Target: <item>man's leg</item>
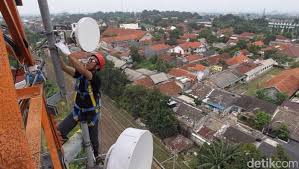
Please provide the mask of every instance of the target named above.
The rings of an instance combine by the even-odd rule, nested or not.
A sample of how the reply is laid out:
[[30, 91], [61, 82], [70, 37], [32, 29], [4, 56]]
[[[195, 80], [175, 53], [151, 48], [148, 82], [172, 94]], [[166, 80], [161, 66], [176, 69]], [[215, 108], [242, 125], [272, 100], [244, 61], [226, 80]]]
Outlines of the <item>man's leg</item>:
[[68, 137], [67, 136], [70, 131], [77, 125], [77, 120], [76, 122], [73, 118], [73, 114], [71, 113], [61, 122], [60, 122], [58, 126], [58, 130], [59, 130], [61, 134], [63, 139], [68, 139]]
[[99, 147], [98, 132], [98, 120], [97, 120], [94, 126], [90, 126], [89, 129], [90, 138], [93, 148], [95, 157], [97, 157], [99, 154]]

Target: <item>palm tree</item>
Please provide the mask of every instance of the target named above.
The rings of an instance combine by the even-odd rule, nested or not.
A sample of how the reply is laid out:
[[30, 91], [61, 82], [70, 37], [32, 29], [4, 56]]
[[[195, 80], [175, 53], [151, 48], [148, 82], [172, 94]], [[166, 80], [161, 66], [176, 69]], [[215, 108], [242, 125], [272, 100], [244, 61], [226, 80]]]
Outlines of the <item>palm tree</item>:
[[241, 152], [240, 150], [240, 146], [236, 144], [229, 144], [221, 140], [216, 140], [218, 141], [215, 141], [209, 145], [205, 143], [202, 147], [199, 153], [198, 164], [198, 168], [201, 169], [222, 169], [234, 161], [235, 157], [239, 156]]

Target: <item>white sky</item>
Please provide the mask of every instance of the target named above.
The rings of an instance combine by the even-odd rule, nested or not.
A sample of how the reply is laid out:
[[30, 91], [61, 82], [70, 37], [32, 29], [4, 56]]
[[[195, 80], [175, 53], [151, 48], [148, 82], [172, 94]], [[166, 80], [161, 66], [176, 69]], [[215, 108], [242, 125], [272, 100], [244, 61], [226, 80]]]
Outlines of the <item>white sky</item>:
[[[264, 8], [266, 8], [266, 12], [276, 11], [281, 12], [294, 12], [299, 13], [299, 0], [48, 0], [49, 5], [51, 13], [59, 13], [63, 12], [76, 13], [83, 13], [101, 11], [141, 11], [145, 9], [172, 10], [184, 11], [197, 12], [253, 12], [262, 13]], [[19, 7], [21, 14], [39, 14], [39, 12], [37, 0], [23, 0], [23, 7]]]

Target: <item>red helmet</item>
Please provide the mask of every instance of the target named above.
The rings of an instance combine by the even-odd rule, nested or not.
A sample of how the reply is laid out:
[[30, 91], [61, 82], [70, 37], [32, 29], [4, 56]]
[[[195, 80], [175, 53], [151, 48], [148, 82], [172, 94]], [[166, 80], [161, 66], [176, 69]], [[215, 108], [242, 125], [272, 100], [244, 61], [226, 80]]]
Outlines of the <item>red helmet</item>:
[[97, 69], [102, 70], [105, 66], [105, 60], [104, 56], [100, 53], [98, 53], [94, 55], [97, 59], [99, 63], [97, 67]]

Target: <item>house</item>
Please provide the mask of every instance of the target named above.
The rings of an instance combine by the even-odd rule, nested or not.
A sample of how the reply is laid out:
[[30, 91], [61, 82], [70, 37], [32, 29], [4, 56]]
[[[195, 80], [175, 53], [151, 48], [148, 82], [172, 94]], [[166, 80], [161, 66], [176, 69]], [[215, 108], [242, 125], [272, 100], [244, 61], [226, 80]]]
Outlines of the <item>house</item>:
[[271, 115], [272, 116], [277, 110], [277, 105], [274, 104], [251, 96], [241, 95], [238, 99], [237, 98], [233, 104], [234, 106], [234, 110], [242, 114], [244, 112], [250, 112], [250, 113], [254, 112], [263, 111]]
[[120, 24], [119, 27], [123, 29], [133, 29], [137, 30], [141, 29], [141, 26], [140, 28], [138, 23], [131, 23], [129, 24]]
[[166, 73], [160, 72], [162, 73], [155, 74], [150, 76], [151, 79], [154, 83], [156, 85], [159, 83], [161, 83], [169, 80], [169, 78]]
[[207, 107], [216, 112], [227, 113], [231, 112], [231, 110], [236, 100], [237, 100], [241, 97], [235, 94], [222, 90], [215, 88], [216, 89], [212, 89], [205, 97], [202, 101], [206, 106]]
[[205, 60], [207, 61], [209, 65], [217, 65], [221, 63], [221, 62], [225, 63], [226, 60], [231, 58], [231, 57], [228, 53], [224, 53], [219, 55], [209, 57]]
[[214, 43], [211, 45], [215, 48], [222, 49], [223, 51], [226, 47], [227, 49], [227, 44], [223, 43]]
[[143, 77], [145, 78], [138, 79], [133, 82], [133, 85], [137, 85], [142, 86], [146, 88], [153, 88], [154, 86], [154, 82], [150, 79], [152, 78], [147, 77]]
[[182, 44], [181, 44], [170, 50], [171, 53], [179, 54], [180, 55], [184, 55], [196, 53], [201, 53], [206, 51], [206, 48], [204, 44], [200, 42], [186, 42]]
[[225, 63], [230, 66], [235, 65], [237, 65], [248, 61], [249, 59], [246, 55], [242, 54], [235, 56], [227, 60], [226, 61]]
[[205, 66], [201, 64], [187, 64], [189, 65], [185, 65], [182, 67], [181, 68], [186, 70], [194, 74], [195, 75], [196, 75], [198, 81], [200, 81], [204, 78], [208, 76], [209, 72], [209, 69]]
[[186, 77], [176, 77], [175, 80], [178, 86], [179, 85], [182, 89], [184, 91], [189, 90], [191, 87], [193, 83], [194, 82], [190, 79]]
[[274, 41], [278, 42], [285, 43], [290, 43], [291, 41], [291, 40], [281, 35], [276, 35], [276, 40]]
[[129, 81], [133, 82], [139, 79], [141, 79], [145, 77], [143, 74], [136, 71], [132, 69], [126, 68], [124, 71]]
[[141, 39], [148, 34], [147, 32], [139, 30], [127, 29], [115, 28], [109, 27], [102, 33], [102, 37], [101, 40], [108, 44], [110, 44], [112, 48], [119, 46], [124, 47], [128, 47], [132, 45], [138, 45], [139, 40]]
[[184, 77], [188, 78], [192, 81], [195, 81], [197, 77], [193, 74], [188, 71], [187, 71], [183, 69], [177, 68], [173, 68], [167, 73], [170, 75], [178, 78], [180, 77]]
[[294, 95], [299, 88], [299, 68], [293, 68], [295, 69], [291, 69], [283, 71], [279, 74], [274, 77], [265, 83], [265, 89], [266, 89], [269, 96], [273, 98], [276, 98], [276, 95], [278, 92], [287, 94], [287, 96], [292, 97], [290, 96]]
[[260, 47], [263, 47], [264, 46], [264, 42], [260, 40], [258, 41], [253, 42], [253, 45]]
[[112, 62], [113, 62], [114, 66], [115, 67], [119, 69], [123, 69], [122, 70], [126, 68], [127, 67], [127, 63], [124, 61], [120, 59], [119, 59], [116, 57], [109, 55], [107, 55], [106, 58], [108, 60]]
[[214, 65], [210, 67], [210, 71], [213, 73], [214, 72], [220, 72], [224, 69], [223, 68], [222, 66]]
[[249, 62], [243, 63], [237, 67], [236, 68], [239, 72], [245, 74], [247, 78], [243, 79], [247, 82], [270, 70], [273, 66], [278, 64], [277, 62], [272, 59], [269, 59], [265, 60], [257, 61], [253, 63], [247, 63]]
[[178, 153], [185, 151], [189, 149], [193, 146], [193, 142], [189, 139], [185, 137], [182, 135], [176, 135], [178, 136], [174, 136], [169, 138], [164, 139], [163, 141], [168, 149], [173, 152]]
[[279, 110], [272, 119], [271, 123], [271, 127], [274, 128], [278, 127], [282, 123], [287, 125], [290, 132], [290, 139], [294, 140], [297, 142], [299, 142], [299, 111], [285, 107], [280, 107]]
[[293, 58], [297, 60], [298, 62], [299, 58], [299, 45], [285, 45], [285, 47], [281, 50], [279, 50], [279, 54], [280, 53]]
[[168, 52], [171, 47], [169, 45], [163, 44], [155, 44], [157, 45], [153, 45], [145, 47], [144, 52], [145, 57], [149, 57], [148, 58], [150, 57], [157, 56], [165, 55]]
[[256, 33], [244, 32], [242, 33], [238, 36], [239, 38], [240, 39], [245, 40], [249, 40], [254, 38], [255, 34]]
[[188, 63], [193, 63], [198, 62], [203, 59], [203, 57], [199, 55], [189, 55], [185, 57], [184, 56], [184, 60]]
[[251, 143], [255, 143], [256, 139], [257, 138], [253, 137], [250, 133], [247, 133], [238, 129], [238, 128], [231, 126], [232, 127], [228, 127], [226, 130], [222, 135], [224, 139], [230, 143], [234, 144], [236, 143], [240, 143], [244, 144], [245, 143], [249, 144]]
[[180, 37], [182, 39], [188, 42], [191, 40], [196, 39], [198, 38], [198, 34], [192, 33], [185, 33], [184, 35]]
[[233, 86], [237, 83], [242, 81], [246, 76], [232, 69], [228, 70], [225, 70], [221, 72], [219, 72], [209, 77], [209, 80], [214, 83], [214, 84], [220, 88], [225, 88]]
[[182, 91], [182, 88], [176, 83], [177, 82], [173, 80], [171, 81], [170, 81], [158, 84], [156, 87], [161, 93], [167, 96], [174, 97], [179, 96]]
[[192, 129], [195, 129], [199, 127], [200, 126], [200, 122], [203, 118], [205, 115], [202, 110], [198, 108], [185, 103], [180, 103], [176, 109], [175, 110], [176, 116], [179, 121], [180, 122]]
[[160, 60], [168, 64], [173, 66], [177, 66], [179, 63], [179, 61], [176, 56], [168, 54], [164, 54], [166, 55], [163, 55], [157, 58]]

